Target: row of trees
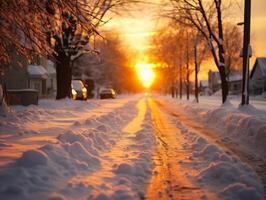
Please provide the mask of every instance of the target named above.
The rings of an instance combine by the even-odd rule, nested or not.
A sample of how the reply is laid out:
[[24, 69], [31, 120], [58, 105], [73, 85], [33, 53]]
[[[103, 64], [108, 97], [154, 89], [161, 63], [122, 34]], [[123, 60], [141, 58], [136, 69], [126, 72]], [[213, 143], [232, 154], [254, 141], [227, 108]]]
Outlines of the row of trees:
[[[229, 22], [227, 22], [223, 16], [223, 11], [227, 9], [221, 0], [212, 0], [208, 1], [198, 0], [170, 0], [170, 4], [166, 7], [168, 8], [163, 15], [171, 19], [170, 31], [168, 27], [163, 30], [164, 34], [160, 33], [155, 36], [155, 42], [158, 47], [155, 53], [156, 57], [167, 65], [170, 71], [169, 75], [171, 80], [169, 82], [174, 83], [176, 78], [178, 78], [180, 95], [182, 95], [182, 83], [185, 82], [187, 90], [187, 96], [189, 99], [189, 78], [192, 71], [197, 75], [200, 63], [204, 60], [212, 59], [214, 62], [220, 75], [222, 88], [222, 101], [225, 102], [228, 95], [228, 77], [232, 69], [239, 67], [241, 62], [239, 55], [242, 41], [241, 33], [237, 27]], [[193, 69], [189, 68], [192, 64], [194, 65]], [[197, 80], [195, 83], [197, 89]], [[198, 79], [196, 75], [194, 79]]]
[[18, 53], [24, 56], [30, 61], [35, 55], [48, 57], [54, 60], [56, 64], [57, 78], [57, 99], [66, 98], [70, 93], [72, 72], [73, 62], [84, 54], [95, 51], [90, 43], [98, 36], [102, 37], [98, 30], [107, 21], [103, 19], [109, 11], [110, 12], [119, 7], [127, 5], [130, 3], [135, 3], [135, 1], [119, 0], [99, 0], [95, 1], [85, 0], [42, 0], [38, 1], [28, 0], [9, 0], [11, 1], [0, 0], [0, 60], [2, 68], [10, 62], [10, 47], [15, 48]]
[[102, 34], [105, 39], [100, 39], [95, 42], [95, 47], [97, 50], [97, 55], [94, 53], [87, 54], [81, 57], [75, 62], [73, 70], [73, 75], [77, 77], [81, 77], [85, 75], [85, 77], [93, 81], [97, 87], [106, 86], [110, 86], [115, 89], [118, 93], [127, 92], [137, 92], [139, 89], [139, 85], [136, 72], [134, 68], [130, 68], [130, 56], [124, 48], [120, 37], [118, 33], [113, 32], [111, 33]]
[[[180, 26], [176, 27], [175, 25], [171, 25], [172, 29], [165, 32], [164, 29], [160, 31], [154, 36], [153, 41], [156, 47], [152, 53], [154, 61], [161, 63], [163, 70], [161, 68], [160, 73], [163, 73], [165, 78], [164, 85], [168, 86], [171, 85], [172, 95], [175, 96], [178, 89], [180, 98], [182, 98], [182, 93], [185, 88], [186, 92], [186, 96], [189, 100], [191, 82], [190, 80], [193, 73], [197, 74], [199, 70], [200, 64], [204, 59], [208, 59], [210, 55], [209, 54], [207, 47], [197, 32], [190, 29], [184, 29]], [[175, 88], [178, 84], [179, 88]], [[198, 84], [197, 80], [195, 83]]]

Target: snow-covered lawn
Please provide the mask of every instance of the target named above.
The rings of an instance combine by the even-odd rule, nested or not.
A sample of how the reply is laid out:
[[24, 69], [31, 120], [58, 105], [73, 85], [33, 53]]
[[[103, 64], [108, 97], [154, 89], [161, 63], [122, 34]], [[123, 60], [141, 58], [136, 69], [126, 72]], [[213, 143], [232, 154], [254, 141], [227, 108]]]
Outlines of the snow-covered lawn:
[[[195, 103], [173, 99], [161, 96], [155, 96], [154, 98], [158, 105], [170, 115], [168, 121], [173, 123], [181, 133], [174, 131], [178, 140], [177, 143], [182, 143], [182, 148], [178, 147], [177, 151], [185, 151], [185, 158], [177, 155], [178, 162], [187, 177], [194, 182], [196, 182], [199, 188], [205, 188], [205, 194], [201, 194], [199, 198], [206, 199], [230, 199], [234, 200], [263, 199], [264, 187], [259, 177], [247, 163], [243, 163], [240, 158], [224, 145], [218, 143], [206, 134], [204, 129], [208, 129], [208, 121], [205, 125], [206, 113], [220, 109], [226, 112], [225, 107], [229, 106], [230, 110], [233, 108], [229, 105], [219, 106], [214, 104], [210, 107], [206, 107], [206, 105], [199, 105]], [[210, 196], [211, 194], [206, 193], [206, 190], [213, 191], [217, 196]], [[189, 119], [194, 119], [200, 122], [201, 126], [199, 124], [195, 124]], [[219, 121], [219, 116], [215, 118], [213, 116], [213, 121]], [[221, 138], [223, 138], [222, 132], [211, 132], [214, 133], [220, 133]], [[235, 109], [230, 111], [234, 113]], [[170, 128], [167, 127], [165, 131], [166, 131]]]
[[95, 199], [99, 200], [158, 199], [173, 199], [181, 195], [186, 199], [227, 199], [238, 200], [263, 199], [263, 185], [252, 167], [241, 161], [237, 155], [212, 140], [213, 137], [206, 137], [200, 128], [196, 129], [192, 123], [195, 121], [207, 129], [214, 130], [215, 135], [224, 140], [228, 139], [239, 142], [243, 147], [252, 148], [262, 155], [265, 151], [265, 141], [263, 137], [265, 120], [265, 111], [259, 111], [252, 107], [240, 109], [229, 103], [221, 107], [213, 102], [208, 105], [207, 100], [199, 105], [191, 102], [179, 101], [162, 96], [154, 96], [136, 95], [134, 96], [124, 96], [114, 100], [100, 100], [78, 101], [64, 100], [60, 101], [42, 100], [38, 106], [22, 107], [18, 106], [12, 107], [12, 112], [9, 116], [0, 118], [0, 199]]
[[225, 140], [230, 138], [233, 141], [244, 148], [247, 148], [255, 153], [259, 154], [263, 157], [266, 153], [266, 101], [261, 101], [251, 100], [250, 105], [246, 106], [239, 106], [240, 102], [240, 99], [236, 97], [232, 98], [223, 105], [221, 105], [221, 97], [200, 97], [200, 103], [198, 104], [193, 101], [179, 100], [166, 98], [175, 110], [175, 108], [185, 110], [184, 114], [190, 118], [194, 120], [198, 121], [203, 124], [208, 128], [214, 129], [218, 136], [220, 136]]

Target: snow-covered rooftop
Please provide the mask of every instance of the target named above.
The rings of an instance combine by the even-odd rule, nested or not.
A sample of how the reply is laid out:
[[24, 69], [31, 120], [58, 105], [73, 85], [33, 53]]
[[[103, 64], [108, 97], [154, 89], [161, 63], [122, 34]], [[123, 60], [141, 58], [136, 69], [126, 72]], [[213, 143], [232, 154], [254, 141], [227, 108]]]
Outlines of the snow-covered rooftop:
[[260, 68], [262, 72], [262, 75], [266, 77], [266, 57], [262, 57], [264, 58], [257, 58], [257, 64]]
[[46, 69], [43, 66], [39, 65], [28, 65], [27, 67], [27, 71], [30, 76], [38, 77], [43, 78], [47, 78], [47, 73], [48, 73]]

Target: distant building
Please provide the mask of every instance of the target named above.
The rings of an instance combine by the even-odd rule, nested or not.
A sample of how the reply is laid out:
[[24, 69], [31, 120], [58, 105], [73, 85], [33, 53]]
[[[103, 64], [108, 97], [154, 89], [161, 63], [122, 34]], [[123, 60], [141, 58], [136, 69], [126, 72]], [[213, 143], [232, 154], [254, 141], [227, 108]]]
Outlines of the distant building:
[[[234, 72], [231, 72], [227, 80], [228, 80], [228, 84], [229, 94], [233, 95], [237, 95], [241, 94], [242, 82], [242, 75], [241, 73], [237, 71], [232, 71]], [[208, 80], [209, 88], [211, 93], [214, 93], [221, 89], [221, 83], [220, 76], [219, 72], [215, 72], [210, 70], [208, 74]]]
[[36, 57], [35, 64], [28, 64], [27, 60], [23, 57], [17, 54], [14, 49], [11, 53], [11, 62], [9, 66], [5, 68], [3, 73], [0, 77], [0, 81], [6, 85], [6, 89], [9, 90], [35, 89], [39, 92], [39, 97], [45, 97], [53, 95], [56, 90], [56, 73], [55, 68], [53, 62], [48, 60], [45, 58], [40, 58]]
[[208, 75], [208, 82], [209, 88], [212, 94], [213, 93], [214, 93], [221, 89], [221, 81], [219, 72], [214, 72], [216, 71], [209, 70]]
[[228, 78], [229, 94], [232, 95], [239, 95], [241, 94], [242, 82], [242, 73], [238, 72], [231, 72], [231, 73]]
[[[39, 94], [39, 97], [45, 96], [47, 92], [46, 87], [47, 78], [48, 78], [47, 72], [45, 68], [43, 66], [39, 65], [27, 65], [26, 70], [26, 77], [28, 84], [26, 88], [22, 88], [20, 89], [24, 89], [28, 88], [37, 90]], [[7, 89], [9, 89], [8, 87]]]
[[41, 65], [46, 69], [47, 73], [46, 88], [46, 92], [49, 97], [55, 97], [57, 89], [57, 85], [56, 72], [56, 68], [55, 63], [48, 59], [41, 59]]
[[199, 89], [200, 95], [206, 95], [204, 96], [208, 95], [211, 95], [212, 93], [209, 87], [209, 81], [207, 80], [201, 80], [199, 85]]
[[257, 58], [255, 63], [251, 72], [250, 79], [250, 92], [255, 95], [260, 95], [264, 93], [265, 95], [266, 91], [266, 57], [259, 57], [261, 58]]

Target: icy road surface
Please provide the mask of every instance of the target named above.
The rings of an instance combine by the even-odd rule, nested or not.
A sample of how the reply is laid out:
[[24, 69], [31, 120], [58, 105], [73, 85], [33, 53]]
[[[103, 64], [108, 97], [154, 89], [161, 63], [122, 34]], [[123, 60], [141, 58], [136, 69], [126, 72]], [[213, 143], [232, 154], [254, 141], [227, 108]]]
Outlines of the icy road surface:
[[26, 199], [37, 199], [62, 200], [67, 199], [106, 200], [157, 199], [168, 200], [208, 200], [224, 199], [241, 200], [256, 200], [264, 199], [264, 185], [260, 175], [250, 161], [245, 162], [245, 152], [234, 149], [227, 143], [218, 142], [218, 136], [213, 129], [207, 130], [204, 124], [187, 117], [189, 110], [165, 97], [138, 95], [120, 97], [114, 100], [103, 100], [77, 101], [65, 100], [59, 101], [45, 100], [41, 101], [39, 106], [21, 107], [13, 107], [13, 113], [7, 117], [1, 117], [0, 126], [0, 199]]

